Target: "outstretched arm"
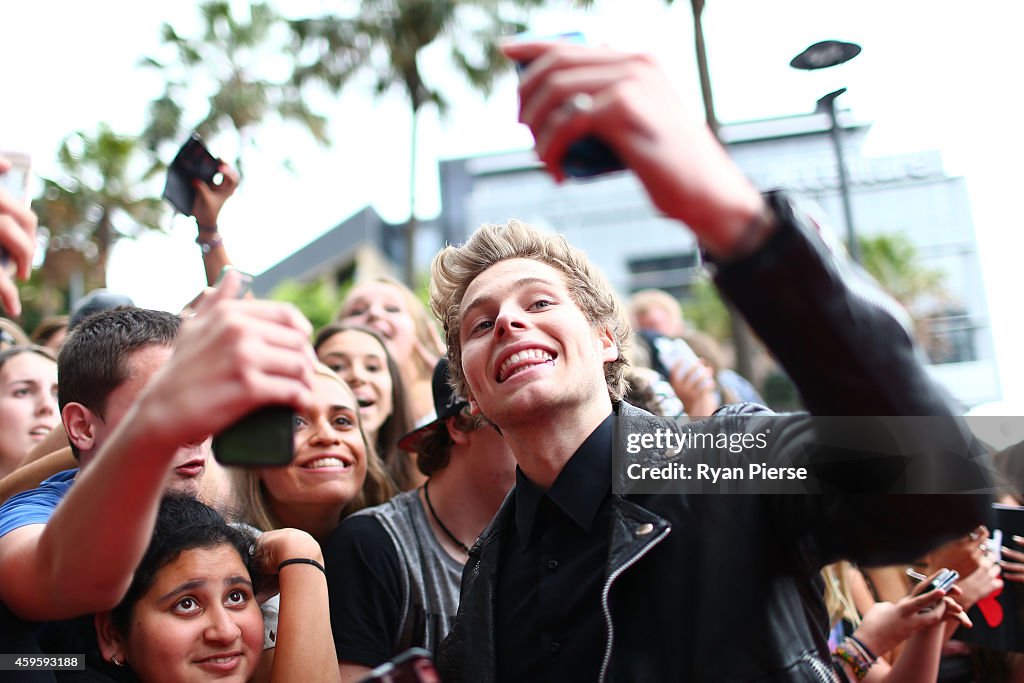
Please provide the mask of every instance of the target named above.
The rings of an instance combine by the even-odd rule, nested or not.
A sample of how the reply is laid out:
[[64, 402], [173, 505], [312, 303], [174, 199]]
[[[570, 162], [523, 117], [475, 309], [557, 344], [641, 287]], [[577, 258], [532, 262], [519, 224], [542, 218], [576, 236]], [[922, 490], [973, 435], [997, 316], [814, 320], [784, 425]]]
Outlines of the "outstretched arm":
[[[501, 46], [510, 59], [529, 64], [520, 85], [520, 119], [533, 130], [538, 155], [558, 181], [562, 178], [560, 163], [570, 143], [585, 135], [595, 135], [609, 145], [644, 185], [654, 204], [665, 214], [686, 224], [718, 264], [715, 284], [734, 303], [794, 381], [811, 413], [828, 416], [951, 416], [954, 410], [918, 360], [913, 340], [896, 305], [858, 270], [832, 255], [811, 226], [780, 192], [762, 196], [740, 171], [708, 129], [695, 107], [687, 107], [653, 57], [562, 43], [527, 43]], [[843, 552], [821, 554], [823, 562], [855, 552], [858, 559], [884, 562], [922, 553], [933, 544], [976, 526], [987, 514], [987, 496], [953, 495], [912, 499], [889, 496], [858, 504], [849, 497], [818, 512], [827, 517], [810, 515], [799, 499], [790, 506], [796, 520], [827, 519], [818, 529], [850, 528], [866, 542], [822, 541]], [[965, 448], [970, 440], [966, 428], [951, 418], [940, 431], [931, 427], [911, 444], [904, 442], [906, 452], [927, 453], [915, 462], [922, 480], [950, 481], [949, 468], [934, 455], [937, 449]], [[955, 454], [976, 479], [969, 488], [984, 489], [987, 479], [974, 460]], [[865, 468], [850, 471], [849, 476], [870, 478], [875, 473]]]
[[111, 609], [120, 600], [149, 541], [159, 503], [170, 474], [171, 463], [180, 445], [199, 442], [255, 409], [268, 404], [286, 404], [301, 408], [311, 403], [312, 354], [308, 344], [309, 324], [293, 307], [269, 302], [232, 300], [238, 282], [232, 277], [193, 319], [184, 324], [172, 357], [153, 379], [53, 513], [48, 523], [21, 527], [0, 538], [0, 598], [16, 615], [29, 620], [56, 620]]

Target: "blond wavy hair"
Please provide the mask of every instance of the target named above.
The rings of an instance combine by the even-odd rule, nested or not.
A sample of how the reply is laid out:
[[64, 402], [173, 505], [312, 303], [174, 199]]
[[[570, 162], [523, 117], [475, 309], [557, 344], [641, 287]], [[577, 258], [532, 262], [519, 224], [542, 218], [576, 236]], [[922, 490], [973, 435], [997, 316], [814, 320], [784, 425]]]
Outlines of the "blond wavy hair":
[[830, 627], [834, 626], [840, 619], [846, 619], [856, 628], [861, 623], [861, 617], [854, 604], [854, 600], [851, 591], [848, 573], [854, 569], [848, 561], [840, 561], [824, 567], [821, 572], [825, 585], [824, 599], [829, 616]]
[[430, 304], [433, 312], [441, 321], [445, 333], [451, 378], [457, 395], [468, 396], [470, 392], [461, 366], [460, 309], [464, 295], [471, 282], [484, 271], [500, 261], [521, 258], [542, 262], [563, 273], [570, 294], [593, 327], [607, 327], [618, 345], [618, 357], [604, 364], [604, 373], [610, 399], [620, 401], [628, 386], [624, 377], [628, 362], [624, 354], [632, 333], [614, 291], [600, 272], [587, 258], [584, 252], [570, 245], [563, 235], [544, 232], [514, 219], [505, 224], [482, 225], [463, 246], [447, 246], [435, 256], [431, 267]]

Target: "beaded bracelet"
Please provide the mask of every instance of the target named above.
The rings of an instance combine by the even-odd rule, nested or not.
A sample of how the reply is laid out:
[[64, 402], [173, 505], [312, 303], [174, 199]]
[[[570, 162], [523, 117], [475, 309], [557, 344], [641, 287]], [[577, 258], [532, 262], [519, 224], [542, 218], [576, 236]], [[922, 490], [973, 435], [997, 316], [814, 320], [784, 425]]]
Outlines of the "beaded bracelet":
[[873, 661], [877, 660], [877, 656], [872, 651], [865, 643], [854, 635], [851, 634], [848, 638], [857, 646], [867, 659]]
[[292, 558], [294, 559], [283, 560], [278, 566], [278, 573], [285, 566], [293, 564], [308, 564], [317, 568], [326, 575], [325, 567], [320, 563], [315, 560], [306, 558]]
[[836, 647], [833, 651], [833, 657], [840, 659], [848, 664], [853, 670], [855, 677], [859, 680], [863, 679], [874, 664], [876, 659], [866, 657], [854, 643], [849, 638], [845, 638], [842, 644]]
[[206, 254], [212, 250], [222, 245], [223, 241], [219, 234], [215, 232], [211, 233], [204, 233], [196, 238], [195, 243], [200, 246], [203, 253]]

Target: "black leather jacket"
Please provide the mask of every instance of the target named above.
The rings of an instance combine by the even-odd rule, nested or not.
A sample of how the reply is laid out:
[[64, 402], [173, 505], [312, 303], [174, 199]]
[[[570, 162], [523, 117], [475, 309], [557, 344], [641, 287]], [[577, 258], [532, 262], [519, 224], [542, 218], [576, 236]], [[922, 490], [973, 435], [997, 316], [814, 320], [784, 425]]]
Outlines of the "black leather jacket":
[[[756, 495], [613, 495], [609, 551], [601, 605], [606, 625], [601, 681], [831, 681], [819, 568], [841, 556], [874, 564], [912, 559], [942, 541], [969, 531], [985, 517], [989, 497], [972, 495], [888, 496]], [[720, 267], [716, 280], [787, 369], [812, 413], [820, 415], [949, 415], [949, 407], [915, 359], [913, 345], [884, 297], [836, 263], [778, 194], [771, 201], [781, 227], [762, 250], [743, 261]], [[442, 646], [439, 662], [443, 680], [479, 683], [496, 680], [494, 612], [501, 537], [513, 522], [514, 489], [471, 551], [464, 573], [460, 609], [452, 630]], [[620, 420], [636, 417], [642, 411], [622, 403], [618, 411]]]

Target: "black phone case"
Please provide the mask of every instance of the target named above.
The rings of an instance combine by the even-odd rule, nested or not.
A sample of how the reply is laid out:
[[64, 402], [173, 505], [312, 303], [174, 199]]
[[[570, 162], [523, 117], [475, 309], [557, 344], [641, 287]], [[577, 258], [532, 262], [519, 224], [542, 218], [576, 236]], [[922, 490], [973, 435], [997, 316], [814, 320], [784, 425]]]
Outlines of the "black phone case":
[[195, 196], [194, 180], [198, 179], [206, 183], [210, 183], [219, 170], [220, 163], [208, 150], [200, 138], [194, 134], [180, 149], [169, 167], [163, 195], [174, 207], [177, 211], [191, 217]]
[[256, 467], [288, 465], [294, 457], [294, 412], [289, 406], [266, 406], [245, 416], [213, 438], [212, 449], [215, 457], [221, 464]]

